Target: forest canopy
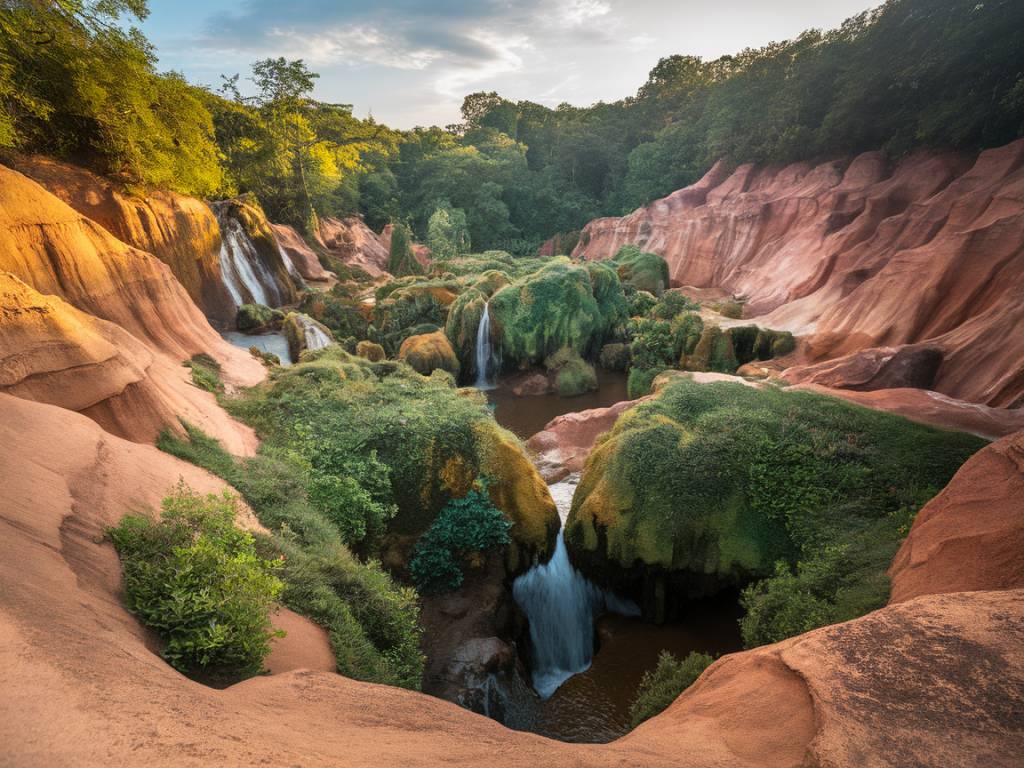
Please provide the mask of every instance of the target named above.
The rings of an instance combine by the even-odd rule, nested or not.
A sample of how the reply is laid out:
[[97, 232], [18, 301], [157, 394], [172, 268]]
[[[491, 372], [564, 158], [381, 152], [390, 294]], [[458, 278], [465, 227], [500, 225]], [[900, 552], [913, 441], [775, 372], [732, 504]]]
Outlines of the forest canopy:
[[375, 230], [390, 222], [408, 224], [417, 240], [425, 240], [457, 222], [458, 238], [479, 251], [498, 248], [517, 254], [532, 252], [552, 234], [574, 231], [596, 216], [621, 214], [699, 179], [715, 161], [778, 163], [836, 157], [878, 149], [895, 158], [920, 147], [976, 150], [1005, 143], [1024, 134], [1024, 50], [1018, 35], [1024, 24], [1024, 4], [1012, 0], [891, 0], [829, 31], [809, 30], [794, 39], [709, 60], [679, 54], [660, 60], [634, 96], [585, 108], [510, 101], [493, 92], [467, 95], [459, 125], [397, 131], [353, 115], [350, 105], [323, 103], [311, 97], [317, 76], [300, 60], [268, 59], [254, 63], [241, 88], [239, 74], [228, 74], [217, 91], [188, 84], [179, 73], [158, 73], [153, 48], [129, 22], [146, 17], [146, 0], [0, 1], [0, 147], [44, 153], [90, 166], [133, 185], [164, 187], [208, 197], [254, 192], [272, 218], [308, 228], [318, 216], [360, 213]]

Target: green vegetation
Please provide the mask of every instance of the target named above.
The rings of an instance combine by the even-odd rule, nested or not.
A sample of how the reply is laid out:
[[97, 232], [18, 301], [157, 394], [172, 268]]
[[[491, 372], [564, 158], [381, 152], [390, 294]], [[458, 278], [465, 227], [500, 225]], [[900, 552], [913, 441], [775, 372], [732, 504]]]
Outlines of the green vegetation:
[[579, 356], [575, 351], [569, 348], [562, 348], [550, 356], [545, 361], [545, 366], [549, 373], [553, 374], [555, 391], [564, 398], [583, 394], [598, 388], [596, 373], [593, 367]]
[[636, 399], [650, 394], [652, 385], [655, 378], [668, 369], [660, 367], [641, 368], [637, 367], [630, 368], [627, 380], [627, 395], [629, 399]]
[[217, 361], [208, 355], [201, 353], [184, 362], [184, 366], [190, 369], [193, 383], [198, 387], [214, 394], [224, 392], [224, 386], [220, 375], [221, 367]]
[[461, 562], [470, 557], [478, 557], [492, 548], [508, 544], [511, 524], [493, 504], [484, 491], [473, 488], [463, 498], [455, 498], [447, 502], [431, 526], [418, 541], [410, 567], [413, 580], [422, 594], [429, 594], [455, 590], [462, 584], [464, 577]]
[[447, 201], [441, 200], [434, 212], [430, 217], [427, 228], [426, 244], [431, 249], [431, 255], [434, 260], [441, 260], [450, 259], [468, 253], [470, 249], [470, 239], [465, 212], [461, 209], [453, 209]]
[[664, 258], [656, 254], [641, 251], [638, 247], [631, 245], [621, 247], [612, 260], [617, 269], [618, 275], [622, 282], [631, 286], [638, 291], [643, 291], [658, 297], [669, 287], [669, 272], [667, 263]]
[[270, 610], [284, 585], [275, 574], [283, 563], [258, 555], [253, 536], [233, 525], [238, 509], [234, 496], [201, 496], [181, 483], [163, 502], [160, 522], [145, 516], [126, 515], [117, 526], [106, 531], [122, 560], [127, 606], [148, 627], [158, 632], [164, 642], [163, 658], [183, 672], [237, 680], [260, 673], [275, 633], [270, 622]]
[[635, 727], [666, 709], [684, 691], [697, 680], [703, 672], [714, 660], [710, 655], [693, 651], [680, 661], [667, 651], [661, 651], [656, 669], [645, 672], [630, 707], [631, 727]]
[[[889, 595], [886, 569], [901, 539], [900, 524], [946, 484], [956, 469], [985, 442], [967, 434], [942, 431], [824, 396], [773, 388], [757, 389], [730, 383], [701, 385], [685, 379], [669, 382], [656, 397], [626, 412], [590, 455], [566, 528], [566, 544], [586, 571], [604, 581], [629, 580], [637, 563], [644, 564], [642, 581], [664, 582], [666, 592], [683, 600], [730, 586], [754, 583], [744, 594], [743, 637], [749, 646], [826, 623], [853, 618], [883, 605]], [[647, 604], [644, 612], [657, 617], [674, 606]], [[640, 584], [623, 585], [639, 592]]]
[[[357, 475], [336, 474], [346, 485], [338, 495], [327, 493], [316, 497], [312, 487], [327, 474], [296, 453], [264, 444], [256, 458], [237, 459], [226, 452], [218, 442], [187, 424], [188, 440], [180, 440], [165, 432], [157, 443], [161, 449], [215, 473], [240, 491], [263, 525], [272, 532], [270, 539], [260, 538], [256, 544], [266, 558], [283, 558], [277, 574], [284, 586], [280, 596], [284, 604], [325, 627], [341, 674], [357, 679], [419, 689], [424, 659], [420, 653], [417, 596], [413, 590], [396, 585], [375, 560], [359, 561], [342, 539], [351, 533], [351, 511], [339, 519], [331, 516], [335, 500], [352, 495], [365, 506], [381, 494], [379, 463], [368, 457], [365, 465], [355, 456], [347, 461], [343, 470]], [[377, 474], [373, 483], [366, 472]]]
[[416, 260], [413, 254], [411, 246], [411, 236], [407, 227], [402, 223], [396, 223], [392, 230], [388, 263], [388, 272], [397, 277], [422, 273], [422, 267]]
[[281, 310], [277, 310], [260, 304], [241, 304], [236, 313], [236, 326], [239, 331], [247, 333], [254, 333], [279, 328], [284, 319], [285, 315]]

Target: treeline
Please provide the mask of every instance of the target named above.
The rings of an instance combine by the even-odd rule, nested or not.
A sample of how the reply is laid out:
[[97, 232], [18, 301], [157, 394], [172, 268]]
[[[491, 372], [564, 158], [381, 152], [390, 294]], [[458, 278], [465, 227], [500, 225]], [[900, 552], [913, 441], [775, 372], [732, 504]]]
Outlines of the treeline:
[[399, 132], [353, 116], [349, 106], [318, 102], [311, 97], [316, 76], [301, 63], [269, 58], [253, 65], [254, 97], [243, 98], [234, 75], [216, 93], [187, 84], [179, 74], [157, 74], [150, 44], [119, 19], [146, 16], [145, 0], [23, 2], [0, 0], [0, 145], [72, 159], [135, 184], [164, 186], [207, 197], [253, 191], [274, 219], [308, 227], [314, 216], [361, 212], [375, 230], [390, 222], [408, 222], [415, 236], [448, 251], [501, 249], [527, 254], [553, 233], [575, 230], [596, 216], [621, 214], [697, 180], [715, 161], [779, 163], [842, 156], [877, 148], [895, 157], [919, 147], [977, 149], [1002, 144], [1024, 134], [1024, 3], [1014, 0], [892, 0], [827, 32], [811, 30], [795, 39], [713, 60], [678, 55], [661, 60], [634, 97], [584, 108], [509, 101], [494, 93], [475, 93], [464, 99], [461, 125]]

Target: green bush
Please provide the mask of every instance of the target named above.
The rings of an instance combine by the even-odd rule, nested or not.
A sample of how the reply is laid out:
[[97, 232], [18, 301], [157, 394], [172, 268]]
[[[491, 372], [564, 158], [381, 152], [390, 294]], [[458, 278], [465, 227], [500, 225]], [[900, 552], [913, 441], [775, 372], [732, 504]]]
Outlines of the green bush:
[[696, 312], [700, 310], [700, 304], [690, 299], [679, 291], [669, 291], [664, 294], [651, 310], [650, 315], [656, 319], [665, 320], [671, 320], [684, 312]]
[[508, 544], [511, 524], [492, 503], [484, 491], [472, 488], [463, 498], [453, 499], [446, 504], [432, 525], [418, 540], [410, 568], [413, 579], [420, 592], [427, 594], [456, 590], [464, 581], [462, 562], [469, 554], [486, 552], [490, 548]]
[[706, 653], [692, 652], [681, 661], [665, 650], [659, 656], [657, 667], [644, 673], [633, 700], [630, 705], [630, 714], [631, 726], [635, 727], [666, 709], [684, 691], [697, 680], [714, 659]]
[[[219, 475], [240, 491], [263, 525], [273, 532], [270, 540], [257, 542], [267, 557], [285, 556], [279, 575], [284, 584], [281, 599], [284, 604], [327, 629], [340, 673], [356, 679], [419, 689], [424, 659], [419, 647], [418, 605], [416, 591], [395, 584], [376, 562], [361, 563], [344, 544], [338, 521], [330, 518], [331, 504], [318, 508], [310, 499], [311, 477], [316, 474], [307, 459], [292, 450], [278, 450], [265, 441], [256, 457], [239, 460], [227, 453], [217, 441], [188, 425], [189, 440], [179, 440], [169, 433], [161, 435], [157, 447]], [[371, 469], [370, 476], [360, 476], [360, 489], [350, 484], [346, 491], [360, 497], [363, 504], [381, 496], [379, 471]], [[360, 471], [359, 464], [345, 464], [351, 471]], [[319, 476], [324, 477], [327, 460], [323, 460]]]
[[234, 527], [237, 504], [231, 494], [200, 496], [181, 483], [163, 502], [160, 522], [144, 516], [127, 516], [108, 533], [122, 561], [128, 607], [146, 626], [157, 631], [165, 642], [164, 657], [177, 669], [189, 673], [205, 672], [244, 677], [259, 673], [273, 637], [281, 635], [273, 631], [268, 615], [284, 584], [274, 575], [282, 563], [260, 557], [256, 552], [252, 535]]
[[611, 261], [616, 267], [620, 280], [631, 285], [639, 291], [645, 291], [659, 297], [669, 287], [669, 272], [667, 263], [664, 258], [656, 254], [642, 251], [635, 245], [625, 245], [620, 248]]
[[603, 345], [599, 357], [599, 365], [606, 370], [615, 371], [626, 371], [629, 367], [631, 363], [631, 348], [629, 344], [623, 343], [612, 343]]
[[192, 381], [198, 387], [214, 394], [224, 392], [224, 386], [220, 374], [221, 367], [219, 363], [208, 355], [201, 353], [193, 356], [190, 360], [184, 362], [184, 366], [190, 368]]
[[647, 291], [640, 291], [628, 283], [622, 286], [627, 300], [628, 313], [630, 317], [647, 317], [659, 301], [653, 294]]
[[668, 321], [641, 319], [632, 322], [630, 326], [633, 338], [631, 349], [633, 366], [642, 369], [665, 368], [673, 366], [679, 358], [675, 353], [675, 340], [672, 327]]
[[568, 397], [576, 396], [597, 389], [597, 378], [594, 368], [580, 357], [576, 352], [568, 348], [563, 348], [547, 358], [544, 363], [548, 371], [554, 375], [554, 387], [559, 396]]
[[236, 328], [242, 332], [256, 332], [279, 328], [285, 317], [284, 312], [259, 304], [243, 304], [238, 307], [236, 314]]
[[634, 367], [630, 369], [627, 380], [627, 395], [629, 399], [636, 399], [650, 394], [651, 390], [651, 385], [656, 377], [667, 369], [663, 367], [647, 368], [640, 368]]

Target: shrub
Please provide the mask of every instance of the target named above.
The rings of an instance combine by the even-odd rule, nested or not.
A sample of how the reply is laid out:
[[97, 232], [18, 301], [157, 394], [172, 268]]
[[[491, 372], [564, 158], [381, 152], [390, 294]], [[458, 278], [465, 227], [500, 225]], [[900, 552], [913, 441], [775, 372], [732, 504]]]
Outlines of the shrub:
[[166, 643], [163, 655], [174, 667], [184, 672], [208, 671], [243, 677], [259, 673], [273, 637], [281, 635], [273, 631], [268, 613], [284, 585], [274, 574], [281, 562], [258, 557], [252, 535], [233, 527], [238, 504], [230, 494], [201, 496], [181, 484], [163, 501], [161, 519], [158, 523], [145, 516], [127, 516], [107, 532], [123, 563], [127, 606], [145, 625], [157, 631]]
[[611, 343], [603, 346], [599, 356], [599, 363], [602, 368], [612, 371], [626, 371], [630, 365], [631, 361], [631, 349], [629, 344], [621, 343]]
[[[217, 441], [188, 425], [189, 440], [179, 440], [165, 432], [158, 441], [159, 448], [216, 473], [237, 488], [273, 536], [257, 543], [268, 557], [285, 556], [279, 575], [284, 584], [280, 599], [289, 607], [326, 628], [340, 673], [356, 679], [419, 689], [424, 660], [419, 648], [418, 604], [415, 591], [395, 584], [376, 562], [361, 563], [343, 543], [338, 523], [308, 500], [311, 469], [308, 461], [293, 451], [278, 451], [265, 441], [256, 457], [236, 461]], [[360, 478], [369, 498], [379, 498], [380, 488], [365, 476]]]
[[700, 310], [700, 304], [690, 299], [679, 291], [671, 291], [665, 293], [657, 302], [651, 310], [650, 315], [656, 319], [671, 320], [684, 312], [696, 312]]
[[650, 394], [653, 381], [656, 377], [667, 369], [663, 367], [647, 368], [640, 368], [634, 367], [630, 369], [627, 381], [627, 395], [629, 399], [636, 399]]
[[713, 661], [713, 657], [705, 653], [691, 652], [681, 661], [666, 651], [662, 651], [655, 669], [644, 673], [633, 700], [630, 705], [631, 726], [635, 727], [666, 709], [684, 691], [698, 679], [703, 672]]
[[239, 306], [236, 315], [236, 328], [242, 332], [256, 332], [279, 328], [285, 317], [284, 312], [259, 304], [244, 304]]
[[413, 579], [420, 592], [427, 594], [450, 591], [458, 588], [463, 582], [462, 561], [471, 554], [484, 552], [493, 547], [508, 544], [511, 525], [499, 509], [494, 506], [484, 491], [473, 488], [462, 498], [449, 500], [431, 526], [418, 541], [410, 567]]
[[378, 362], [386, 359], [386, 354], [382, 346], [373, 342], [363, 340], [359, 342], [356, 347], [356, 354], [360, 357], [364, 358], [372, 362]]
[[658, 300], [653, 294], [647, 291], [641, 291], [630, 285], [626, 284], [623, 286], [627, 301], [628, 313], [630, 317], [646, 317], [656, 305]]
[[620, 248], [611, 261], [616, 266], [619, 277], [623, 283], [628, 283], [640, 291], [646, 291], [656, 296], [660, 296], [669, 285], [669, 272], [667, 263], [664, 258], [656, 254], [642, 251], [635, 245], [625, 245]]
[[220, 376], [221, 365], [210, 356], [200, 353], [183, 363], [184, 366], [190, 368], [192, 381], [198, 387], [214, 394], [224, 392], [224, 386]]
[[671, 325], [665, 321], [641, 319], [634, 321], [631, 325], [633, 339], [631, 347], [632, 363], [634, 367], [645, 369], [672, 367], [679, 358], [675, 353], [675, 340]]
[[567, 397], [576, 396], [598, 388], [595, 369], [580, 357], [576, 352], [568, 348], [563, 348], [545, 359], [545, 365], [549, 372], [554, 373], [554, 383], [555, 389], [560, 396]]

